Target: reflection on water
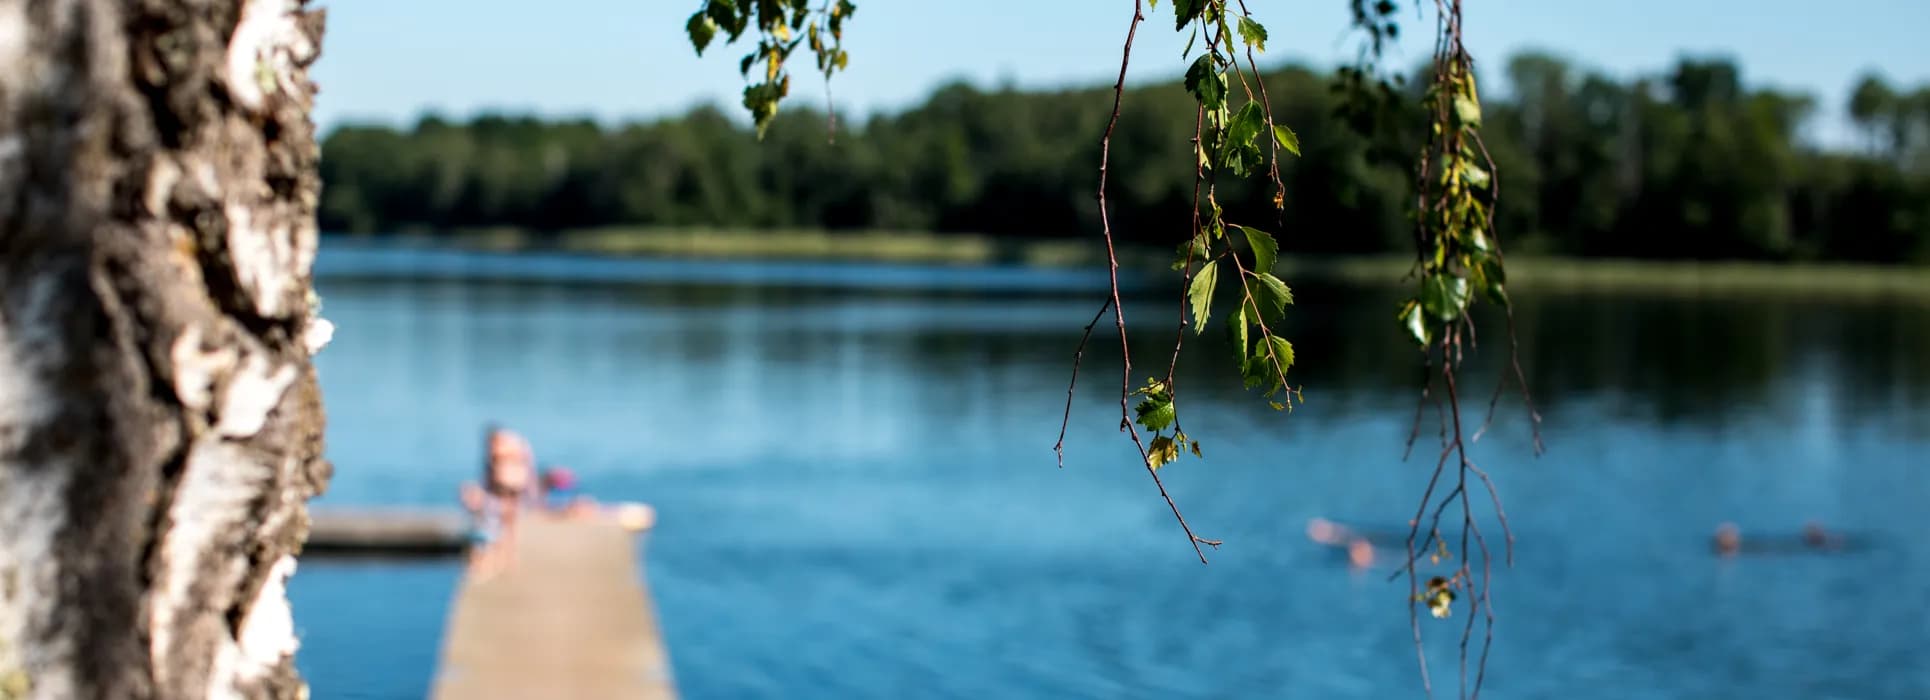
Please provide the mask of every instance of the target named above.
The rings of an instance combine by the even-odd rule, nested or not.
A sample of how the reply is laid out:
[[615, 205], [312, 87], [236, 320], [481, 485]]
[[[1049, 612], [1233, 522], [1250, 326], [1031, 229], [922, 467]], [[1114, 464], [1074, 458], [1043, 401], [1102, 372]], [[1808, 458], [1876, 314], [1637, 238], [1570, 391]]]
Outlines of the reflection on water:
[[[1183, 461], [1161, 473], [1197, 529], [1228, 544], [1200, 567], [1117, 429], [1117, 342], [1100, 332], [1081, 378], [1063, 471], [1052, 460], [1072, 347], [1098, 304], [1103, 279], [1017, 271], [762, 265], [784, 285], [742, 285], [742, 267], [542, 258], [536, 275], [494, 256], [333, 249], [320, 260], [325, 313], [341, 330], [319, 360], [330, 416], [328, 451], [338, 475], [323, 503], [446, 503], [477, 467], [480, 425], [498, 419], [527, 431], [543, 461], [570, 464], [598, 497], [653, 501], [663, 516], [647, 559], [679, 683], [690, 697], [1391, 697], [1418, 692], [1402, 582], [1349, 573], [1342, 559], [1305, 541], [1309, 517], [1399, 528], [1411, 512], [1429, 464], [1399, 461], [1419, 370], [1392, 323], [1395, 296], [1353, 289], [1300, 289], [1292, 327], [1308, 402], [1287, 416], [1240, 391], [1216, 331], [1188, 338], [1180, 410], [1209, 459]], [[1573, 296], [1527, 298], [1516, 320], [1551, 452], [1531, 459], [1522, 411], [1504, 399], [1495, 430], [1474, 452], [1499, 480], [1519, 540], [1517, 568], [1496, 574], [1497, 638], [1487, 689], [1493, 697], [1926, 697], [1930, 674], [1916, 659], [1930, 642], [1930, 627], [1912, 622], [1930, 600], [1930, 547], [1917, 535], [1930, 485], [1930, 321], [1923, 306]], [[304, 658], [319, 697], [408, 696], [425, 687], [448, 588], [401, 569], [342, 573], [312, 562], [295, 582]], [[1706, 536], [1725, 519], [1749, 532], [1794, 531], [1811, 517], [1870, 537], [1870, 551], [1829, 557], [1711, 559]], [[1163, 364], [1177, 304], [1157, 294], [1127, 304], [1142, 364]], [[388, 577], [414, 581], [404, 617], [347, 601], [397, 599]], [[1452, 660], [1458, 619], [1431, 625], [1430, 658]], [[1481, 332], [1487, 359], [1505, 348], [1501, 325]], [[421, 265], [440, 270], [433, 279], [402, 280], [392, 273]], [[412, 632], [365, 637], [352, 629], [413, 624]], [[1492, 361], [1468, 385], [1492, 387]], [[417, 665], [362, 663], [375, 658], [411, 658]]]

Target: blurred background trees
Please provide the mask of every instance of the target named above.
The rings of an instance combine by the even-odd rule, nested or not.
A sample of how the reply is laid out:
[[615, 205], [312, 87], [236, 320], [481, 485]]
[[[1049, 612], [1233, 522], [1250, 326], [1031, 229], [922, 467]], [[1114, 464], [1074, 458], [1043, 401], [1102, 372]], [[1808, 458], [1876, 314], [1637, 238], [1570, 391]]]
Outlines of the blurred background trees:
[[[604, 226], [693, 226], [966, 232], [1023, 238], [1073, 237], [1096, 229], [1096, 138], [1109, 113], [1110, 90], [1017, 91], [951, 84], [903, 112], [840, 120], [832, 139], [825, 114], [805, 106], [778, 114], [761, 144], [748, 125], [709, 105], [674, 118], [609, 126], [587, 121], [486, 114], [458, 124], [430, 114], [407, 129], [346, 124], [323, 143], [322, 229], [337, 232], [439, 231], [506, 226], [541, 232]], [[1511, 251], [1589, 257], [1930, 262], [1930, 85], [1906, 89], [1864, 76], [1846, 106], [1819, 105], [1808, 96], [1746, 86], [1740, 67], [1724, 60], [1685, 59], [1664, 73], [1620, 81], [1552, 55], [1531, 53], [1482, 67], [1484, 84], [1506, 86], [1488, 103], [1486, 136], [1501, 173], [1500, 226]], [[1283, 251], [1302, 253], [1406, 253], [1412, 233], [1403, 213], [1419, 128], [1385, 128], [1420, 123], [1415, 94], [1360, 120], [1332, 76], [1289, 65], [1266, 76], [1276, 115], [1300, 134], [1304, 156], [1283, 162], [1289, 197], [1284, 213], [1273, 212], [1266, 187], [1222, 183], [1230, 220], [1255, 222], [1279, 229]], [[1131, 89], [1114, 148], [1118, 233], [1127, 240], [1165, 246], [1184, 237], [1190, 194], [1191, 98], [1175, 83]], [[1843, 109], [1860, 133], [1857, 148], [1831, 151], [1804, 140], [1806, 120], [1826, 109]]]

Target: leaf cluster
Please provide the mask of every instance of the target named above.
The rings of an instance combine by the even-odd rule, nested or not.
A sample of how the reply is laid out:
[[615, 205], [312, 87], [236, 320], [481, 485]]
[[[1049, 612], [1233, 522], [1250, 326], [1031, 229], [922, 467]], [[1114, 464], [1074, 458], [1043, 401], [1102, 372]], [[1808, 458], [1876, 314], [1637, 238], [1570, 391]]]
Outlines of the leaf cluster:
[[1425, 100], [1436, 117], [1431, 127], [1432, 143], [1424, 156], [1424, 167], [1429, 168], [1421, 184], [1423, 207], [1417, 214], [1420, 230], [1419, 291], [1402, 305], [1398, 320], [1410, 339], [1425, 349], [1434, 343], [1437, 328], [1463, 321], [1476, 297], [1505, 308], [1510, 304], [1502, 258], [1493, 238], [1494, 178], [1481, 139], [1482, 114], [1474, 77], [1462, 60], [1444, 64], [1435, 83], [1429, 87]]
[[[690, 16], [686, 23], [686, 33], [699, 56], [721, 32], [729, 43], [734, 43], [748, 31], [754, 30], [758, 40], [755, 48], [740, 60], [740, 72], [750, 83], [744, 90], [743, 106], [751, 113], [760, 139], [777, 111], [780, 101], [790, 93], [790, 75], [785, 63], [800, 45], [806, 45], [815, 56], [816, 68], [827, 79], [848, 65], [849, 55], [842, 47], [843, 25], [857, 10], [851, 0], [827, 0], [822, 6], [812, 8], [809, 0], [706, 0], [704, 6]], [[752, 69], [761, 64], [764, 68], [757, 78], [752, 78]]]
[[[1191, 238], [1180, 246], [1174, 268], [1191, 276], [1187, 286], [1188, 306], [1196, 333], [1204, 333], [1222, 278], [1236, 298], [1225, 328], [1246, 388], [1262, 388], [1270, 405], [1279, 410], [1288, 406], [1274, 397], [1287, 388], [1287, 372], [1294, 362], [1293, 345], [1277, 333], [1293, 295], [1287, 285], [1273, 274], [1280, 247], [1274, 235], [1257, 227], [1228, 222], [1216, 196], [1221, 173], [1237, 179], [1267, 173], [1275, 189], [1274, 208], [1284, 207], [1284, 185], [1279, 174], [1279, 152], [1300, 155], [1300, 140], [1290, 127], [1275, 122], [1253, 54], [1265, 51], [1269, 33], [1258, 20], [1225, 0], [1174, 0], [1176, 30], [1193, 32], [1187, 52], [1204, 37], [1205, 49], [1189, 66], [1182, 85], [1195, 99], [1198, 111], [1196, 140], [1195, 223]], [[1243, 50], [1247, 66], [1240, 64]]]

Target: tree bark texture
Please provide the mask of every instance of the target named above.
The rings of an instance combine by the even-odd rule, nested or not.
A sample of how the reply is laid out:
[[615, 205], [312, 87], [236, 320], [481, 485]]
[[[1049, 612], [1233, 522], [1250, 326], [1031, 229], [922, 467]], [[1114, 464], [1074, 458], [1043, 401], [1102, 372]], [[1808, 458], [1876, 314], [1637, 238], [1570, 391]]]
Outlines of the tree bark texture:
[[307, 529], [306, 500], [324, 488], [330, 469], [322, 457], [323, 412], [310, 358], [328, 334], [310, 290], [319, 182], [307, 67], [319, 54], [322, 17], [299, 0], [0, 0], [0, 698], [152, 698], [305, 697], [292, 663], [296, 642], [284, 588]]

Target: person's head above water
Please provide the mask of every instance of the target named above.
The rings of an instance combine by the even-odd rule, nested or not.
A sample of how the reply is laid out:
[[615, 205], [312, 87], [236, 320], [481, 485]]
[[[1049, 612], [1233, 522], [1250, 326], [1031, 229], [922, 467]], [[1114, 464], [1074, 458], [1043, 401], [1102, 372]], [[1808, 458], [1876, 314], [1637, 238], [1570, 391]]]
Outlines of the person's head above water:
[[1806, 544], [1815, 547], [1823, 547], [1832, 544], [1832, 539], [1829, 532], [1818, 522], [1813, 520], [1806, 523], [1804, 527], [1803, 539]]
[[1347, 546], [1350, 565], [1356, 569], [1363, 569], [1371, 567], [1375, 558], [1375, 549], [1365, 538], [1354, 538], [1348, 542]]
[[1714, 538], [1714, 545], [1717, 552], [1725, 556], [1737, 554], [1740, 549], [1740, 538], [1739, 529], [1734, 523], [1724, 522], [1718, 526]]

